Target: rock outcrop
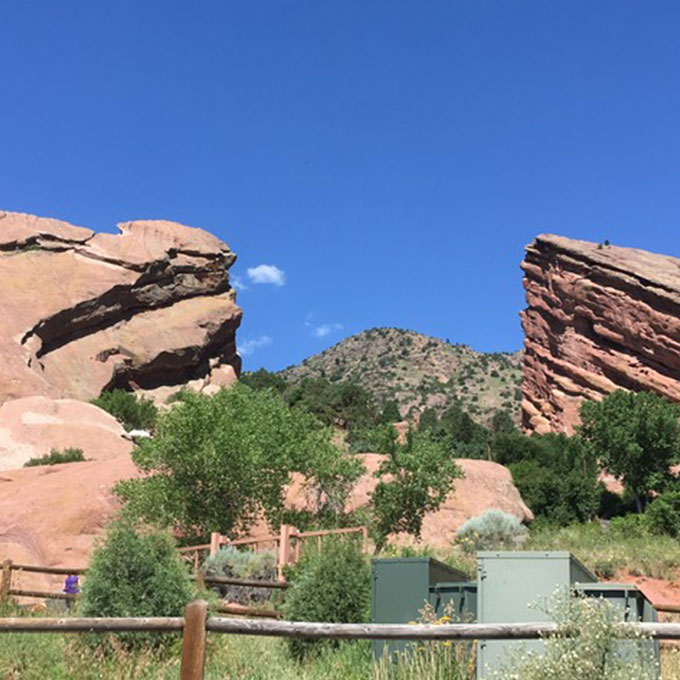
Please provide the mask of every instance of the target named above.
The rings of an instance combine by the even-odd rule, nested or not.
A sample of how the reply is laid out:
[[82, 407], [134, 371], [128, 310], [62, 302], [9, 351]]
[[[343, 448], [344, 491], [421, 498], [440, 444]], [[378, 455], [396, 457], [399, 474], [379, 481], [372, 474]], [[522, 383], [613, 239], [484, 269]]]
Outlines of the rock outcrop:
[[89, 403], [67, 399], [56, 400], [40, 396], [7, 401], [0, 408], [0, 470], [19, 469], [29, 460], [49, 454], [52, 449], [63, 450], [69, 448], [81, 449], [86, 460], [109, 460], [123, 456], [129, 457], [133, 444], [122, 426], [112, 415]]
[[36, 395], [89, 401], [106, 389], [121, 387], [148, 392], [162, 398], [186, 383], [197, 389], [232, 382], [240, 368], [234, 334], [242, 316], [227, 274], [236, 257], [224, 242], [202, 230], [164, 221], [135, 221], [119, 225], [120, 235], [99, 233], [56, 220], [0, 211], [0, 402]]
[[540, 235], [527, 248], [523, 265], [527, 307], [521, 314], [525, 337], [523, 392], [523, 425], [526, 431], [543, 433], [550, 431], [571, 433], [579, 421], [579, 408], [584, 399], [598, 399], [619, 388], [654, 391], [680, 403], [680, 260], [639, 250], [573, 240], [553, 235]]
[[[86, 567], [89, 563], [91, 552], [96, 539], [104, 533], [106, 525], [121, 506], [111, 490], [117, 481], [136, 477], [139, 473], [129, 455], [119, 455], [110, 459], [34, 467], [0, 473], [0, 555], [17, 563], [72, 567]], [[50, 577], [38, 574], [22, 573], [12, 577], [13, 587], [49, 591], [59, 591], [63, 584], [63, 577]]]
[[[452, 547], [456, 532], [468, 519], [482, 514], [488, 509], [498, 509], [515, 516], [523, 522], [534, 520], [533, 514], [524, 502], [513, 482], [511, 473], [507, 468], [495, 462], [473, 459], [457, 459], [456, 462], [463, 472], [463, 477], [454, 481], [453, 489], [437, 512], [429, 512], [424, 516], [420, 541], [424, 545], [440, 548]], [[347, 501], [346, 510], [353, 511], [367, 505], [377, 484], [376, 473], [385, 455], [372, 453], [356, 454], [361, 459], [366, 471], [353, 488]], [[286, 507], [297, 510], [315, 510], [316, 495], [307, 493], [302, 479], [296, 475], [286, 494]], [[390, 537], [390, 541], [397, 544], [415, 544], [415, 540], [408, 534], [397, 534]], [[270, 534], [270, 529], [261, 523], [253, 532], [255, 537]]]

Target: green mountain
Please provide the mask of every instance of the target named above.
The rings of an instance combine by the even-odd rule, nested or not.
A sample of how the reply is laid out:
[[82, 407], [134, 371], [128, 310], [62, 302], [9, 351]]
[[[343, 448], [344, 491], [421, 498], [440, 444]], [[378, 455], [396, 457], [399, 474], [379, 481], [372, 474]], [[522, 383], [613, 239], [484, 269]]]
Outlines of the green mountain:
[[522, 351], [511, 353], [481, 353], [463, 345], [457, 345], [412, 331], [393, 328], [374, 328], [347, 338], [326, 350], [280, 372], [281, 376], [290, 384], [296, 384], [307, 378], [325, 377], [331, 382], [354, 381], [366, 389], [382, 408], [387, 402], [396, 401], [402, 417], [431, 408], [440, 413], [456, 400], [479, 422], [487, 424], [497, 410], [507, 409], [516, 423], [520, 422], [520, 410], [522, 370]]

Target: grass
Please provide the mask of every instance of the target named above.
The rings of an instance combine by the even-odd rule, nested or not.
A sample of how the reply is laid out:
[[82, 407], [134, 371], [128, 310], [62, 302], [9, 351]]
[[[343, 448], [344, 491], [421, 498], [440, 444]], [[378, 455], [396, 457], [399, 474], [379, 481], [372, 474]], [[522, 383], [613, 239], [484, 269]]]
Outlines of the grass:
[[[464, 673], [449, 663], [445, 669], [441, 659], [452, 659], [451, 652], [446, 651], [446, 657], [425, 652], [413, 660], [394, 664], [372, 662], [370, 642], [345, 643], [336, 649], [328, 648], [302, 663], [291, 660], [285, 641], [280, 639], [246, 636], [212, 635], [209, 637], [205, 680], [268, 680], [274, 676], [279, 680], [453, 680], [471, 680], [472, 676]], [[121, 651], [109, 657], [98, 655], [85, 646], [76, 634], [5, 634], [0, 639], [0, 677], [4, 680], [125, 680], [175, 680], [179, 676], [180, 656], [180, 641], [163, 654], [143, 652], [127, 653]]]
[[605, 530], [597, 523], [590, 523], [559, 528], [547, 527], [532, 530], [530, 537], [525, 546], [526, 550], [564, 550], [572, 552], [576, 557], [601, 578], [610, 579], [625, 573], [635, 576], [643, 576], [671, 580], [675, 578], [680, 567], [680, 542], [668, 536], [654, 535], [645, 532]]
[[[290, 658], [285, 640], [274, 638], [210, 634], [208, 640], [205, 680], [268, 680], [273, 677], [286, 680], [474, 680], [474, 669], [468, 658], [461, 659], [456, 646], [443, 643], [422, 646], [420, 651], [394, 664], [372, 662], [370, 642], [346, 643], [336, 649], [327, 648], [300, 664]], [[82, 636], [77, 634], [0, 634], [0, 679], [5, 680], [142, 680], [175, 680], [179, 675], [181, 643], [179, 639], [163, 652], [118, 652], [107, 657], [97, 654], [84, 644]], [[680, 680], [680, 648], [662, 649], [662, 680]], [[17, 615], [16, 611], [1, 611], [2, 616]]]

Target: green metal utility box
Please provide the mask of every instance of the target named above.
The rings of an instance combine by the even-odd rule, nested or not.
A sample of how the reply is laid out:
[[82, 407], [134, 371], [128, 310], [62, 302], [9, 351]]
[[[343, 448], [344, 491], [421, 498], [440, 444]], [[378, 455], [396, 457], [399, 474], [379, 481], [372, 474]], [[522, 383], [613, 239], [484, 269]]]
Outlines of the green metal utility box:
[[477, 615], [477, 582], [466, 582], [438, 583], [429, 587], [429, 600], [438, 619], [445, 615], [450, 615], [455, 621], [466, 622], [475, 622]]
[[[376, 623], [406, 623], [417, 620], [420, 616], [419, 612], [430, 599], [430, 589], [437, 584], [449, 584], [466, 581], [466, 574], [435, 559], [427, 557], [414, 557], [412, 558], [381, 558], [372, 560], [372, 621]], [[385, 641], [378, 640], [373, 643], [373, 655], [379, 657], [384, 653]], [[403, 650], [408, 643], [404, 641], [395, 641], [390, 643], [390, 651]]]
[[[481, 623], [513, 623], [550, 621], [548, 613], [528, 606], [542, 599], [548, 600], [560, 588], [566, 589], [576, 583], [597, 583], [597, 577], [568, 552], [545, 552], [515, 551], [511, 552], [478, 552], [478, 565], [477, 620]], [[539, 650], [543, 647], [543, 641], [480, 640], [478, 645], [477, 666], [477, 678], [485, 678], [511, 661], [513, 651], [521, 648]]]

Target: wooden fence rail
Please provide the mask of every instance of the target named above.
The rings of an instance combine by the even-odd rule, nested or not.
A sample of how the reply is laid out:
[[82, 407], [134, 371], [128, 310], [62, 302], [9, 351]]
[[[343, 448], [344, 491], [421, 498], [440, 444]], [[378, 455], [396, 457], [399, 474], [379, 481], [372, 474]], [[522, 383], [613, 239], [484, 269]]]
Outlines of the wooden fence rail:
[[[80, 595], [60, 592], [12, 588], [12, 572], [38, 573], [56, 575], [87, 574], [87, 568], [55, 567], [19, 564], [6, 559], [2, 564], [2, 570], [0, 580], [0, 601], [5, 601], [11, 596], [40, 598], [47, 599], [76, 600]], [[208, 585], [229, 585], [270, 589], [285, 589], [289, 587], [289, 583], [282, 581], [269, 581], [228, 577], [208, 576], [198, 570], [193, 576], [201, 587]], [[228, 613], [250, 614], [257, 616], [271, 615], [275, 618], [279, 615], [271, 610], [268, 614], [264, 614], [258, 610], [246, 608], [238, 612], [232, 608]], [[224, 603], [225, 608], [230, 603]]]
[[[207, 632], [215, 633], [314, 639], [375, 639], [455, 641], [464, 640], [521, 640], [534, 639], [561, 632], [574, 636], [580, 635], [578, 628], [564, 629], [553, 623], [448, 624], [444, 625], [422, 624], [343, 624], [254, 620], [217, 617], [208, 617], [208, 603], [198, 600], [187, 604], [184, 617], [94, 618], [77, 617], [55, 618], [0, 618], [0, 632], [49, 633], [100, 632], [183, 632], [180, 680], [203, 680]], [[618, 625], [618, 634], [623, 638], [636, 638], [642, 635], [656, 639], [680, 639], [680, 623], [623, 623]]]

